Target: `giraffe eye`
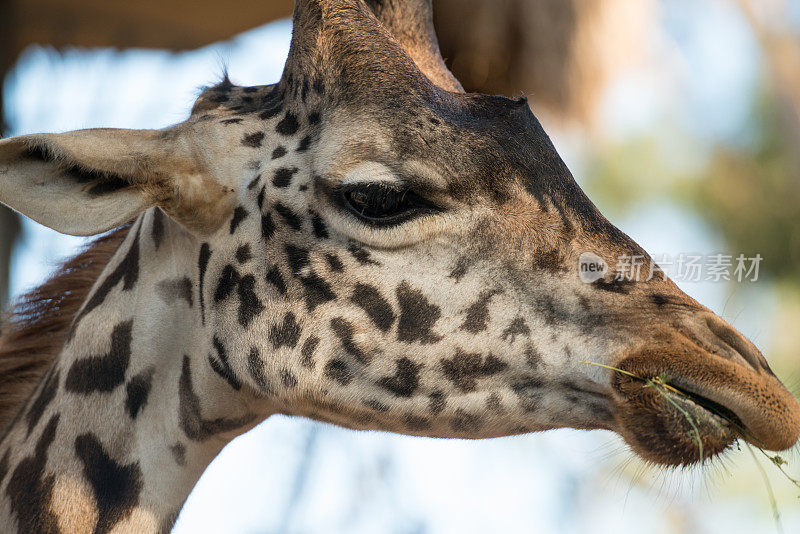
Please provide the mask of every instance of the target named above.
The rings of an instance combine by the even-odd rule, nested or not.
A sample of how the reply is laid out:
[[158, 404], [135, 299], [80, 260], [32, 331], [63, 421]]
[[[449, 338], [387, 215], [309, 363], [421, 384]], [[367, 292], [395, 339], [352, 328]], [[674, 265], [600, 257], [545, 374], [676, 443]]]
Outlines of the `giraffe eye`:
[[425, 212], [429, 212], [434, 209], [432, 205], [409, 189], [392, 184], [377, 183], [369, 184], [356, 184], [341, 190], [341, 199], [343, 204], [351, 213], [364, 222], [372, 225], [381, 226], [397, 225]]

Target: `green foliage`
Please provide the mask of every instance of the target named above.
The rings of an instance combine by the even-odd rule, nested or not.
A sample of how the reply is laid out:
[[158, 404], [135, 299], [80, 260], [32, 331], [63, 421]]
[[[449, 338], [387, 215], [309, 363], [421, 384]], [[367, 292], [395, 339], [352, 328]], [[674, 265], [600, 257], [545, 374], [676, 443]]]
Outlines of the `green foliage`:
[[[642, 204], [673, 196], [676, 189], [676, 184], [691, 180], [693, 172], [684, 165], [686, 155], [679, 146], [669, 146], [683, 141], [687, 138], [676, 132], [663, 132], [639, 137], [622, 144], [607, 144], [603, 146], [592, 155], [588, 164], [588, 178], [584, 184], [590, 196], [602, 210], [614, 214], [623, 214], [636, 204]], [[681, 150], [682, 156], [677, 159], [672, 151]]]
[[634, 205], [660, 200], [670, 199], [693, 210], [716, 232], [725, 238], [729, 252], [751, 257], [761, 253], [760, 275], [800, 288], [800, 139], [798, 121], [780, 114], [774, 101], [763, 97], [754, 107], [747, 133], [748, 141], [741, 146], [726, 143], [704, 144], [678, 131], [662, 130], [623, 144], [604, 146], [590, 158], [586, 188], [602, 209], [617, 214], [624, 213]]
[[742, 150], [721, 145], [715, 150], [704, 178], [688, 196], [699, 214], [713, 227], [719, 230], [725, 237], [731, 250], [750, 256], [760, 253], [763, 257], [762, 272], [784, 282], [800, 284], [800, 152], [800, 147], [792, 146], [792, 136], [784, 129], [774, 106], [768, 101], [758, 109], [753, 122], [753, 142]]

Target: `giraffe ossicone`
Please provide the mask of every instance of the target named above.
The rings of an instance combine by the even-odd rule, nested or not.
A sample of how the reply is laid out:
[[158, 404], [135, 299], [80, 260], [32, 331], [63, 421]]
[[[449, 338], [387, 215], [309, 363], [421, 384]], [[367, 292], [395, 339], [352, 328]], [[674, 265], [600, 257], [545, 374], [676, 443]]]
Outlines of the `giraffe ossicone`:
[[[645, 281], [620, 280], [609, 268], [622, 255], [650, 256], [603, 217], [576, 184], [525, 100], [465, 93], [444, 65], [432, 30], [430, 0], [297, 0], [291, 47], [282, 79], [274, 85], [241, 88], [227, 80], [202, 92], [186, 121], [161, 131], [97, 130], [23, 136], [0, 141], [0, 202], [64, 234], [93, 235], [113, 229], [20, 304], [0, 343], [0, 375], [7, 393], [0, 393], [0, 419], [8, 425], [0, 446], [0, 522], [4, 530], [62, 532], [159, 531], [170, 528], [192, 486], [223, 445], [274, 413], [298, 415], [357, 429], [376, 429], [424, 436], [486, 438], [562, 427], [615, 430], [644, 459], [671, 466], [712, 459], [740, 437], [774, 451], [792, 446], [800, 433], [800, 408], [755, 347], [729, 325], [659, 275]], [[676, 394], [666, 399], [645, 381], [666, 376]], [[8, 399], [30, 393], [10, 415]]]

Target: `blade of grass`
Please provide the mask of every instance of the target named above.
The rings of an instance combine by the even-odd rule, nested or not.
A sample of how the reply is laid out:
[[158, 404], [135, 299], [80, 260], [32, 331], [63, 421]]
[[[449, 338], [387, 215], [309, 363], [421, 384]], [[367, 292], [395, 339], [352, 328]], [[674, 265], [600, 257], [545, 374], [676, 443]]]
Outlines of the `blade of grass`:
[[765, 485], [775, 521], [776, 529], [779, 534], [783, 533], [780, 511], [779, 511], [773, 489], [766, 472], [753, 451], [751, 445], [745, 441], [746, 446], [762, 477]]
[[784, 470], [783, 465], [788, 465], [788, 462], [779, 455], [772, 456], [760, 447], [756, 447], [760, 452], [770, 460], [770, 462], [778, 468], [787, 480], [795, 486], [800, 489], [800, 480], [795, 479], [791, 476]]
[[[800, 490], [800, 480], [794, 478], [782, 467], [789, 464], [784, 458], [777, 454], [771, 455], [767, 452], [763, 446], [763, 442], [753, 435], [746, 429], [742, 427], [736, 422], [731, 420], [723, 414], [715, 413], [718, 416], [723, 419], [738, 430], [743, 438], [746, 438], [762, 445], [757, 444], [753, 445], [756, 449], [768, 459], [771, 463], [777, 467], [784, 477], [792, 484]], [[750, 443], [745, 440], [745, 444], [750, 448]]]
[[672, 399], [665, 393], [659, 389], [664, 384], [660, 380], [657, 382], [651, 379], [652, 380], [648, 380], [648, 385], [652, 385], [657, 393], [658, 393], [682, 414], [686, 419], [692, 428], [691, 437], [698, 449], [699, 453], [699, 460], [702, 465], [704, 458], [704, 454], [703, 445], [699, 430], [691, 415], [682, 407]]
[[618, 372], [640, 380], [646, 380], [630, 372], [611, 366], [595, 362], [585, 361], [578, 361], [582, 364], [592, 365], [604, 368]]
[[667, 382], [668, 379], [666, 375], [662, 374], [657, 377], [649, 380], [657, 383], [661, 386], [667, 389], [680, 396], [688, 398], [687, 395], [674, 387]]

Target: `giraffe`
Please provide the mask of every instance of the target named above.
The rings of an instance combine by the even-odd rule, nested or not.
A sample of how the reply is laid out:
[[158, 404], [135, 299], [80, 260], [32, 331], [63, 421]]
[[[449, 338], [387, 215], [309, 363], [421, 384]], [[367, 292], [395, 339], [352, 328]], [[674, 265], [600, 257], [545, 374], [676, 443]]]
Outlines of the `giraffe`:
[[[430, 0], [296, 0], [290, 53], [278, 84], [240, 88], [227, 79], [201, 93], [185, 122], [160, 130], [101, 129], [23, 136], [0, 141], [0, 202], [63, 234], [103, 235], [17, 306], [0, 344], [1, 416], [7, 428], [0, 442], [0, 523], [6, 532], [168, 532], [195, 482], [224, 445], [274, 414], [296, 415], [351, 428], [450, 438], [488, 438], [563, 427], [614, 430], [641, 458], [662, 465], [687, 465], [711, 460], [741, 438], [775, 451], [793, 446], [800, 431], [800, 408], [753, 344], [659, 273], [648, 280], [630, 280], [606, 271], [588, 283], [579, 276], [579, 260], [587, 251], [611, 266], [619, 256], [648, 254], [601, 215], [577, 185], [525, 100], [466, 93], [446, 68], [433, 31]], [[662, 397], [625, 373], [647, 378], [666, 375], [675, 391]], [[703, 453], [689, 433], [686, 412], [694, 418]], [[585, 365], [586, 360], [622, 370]]]

